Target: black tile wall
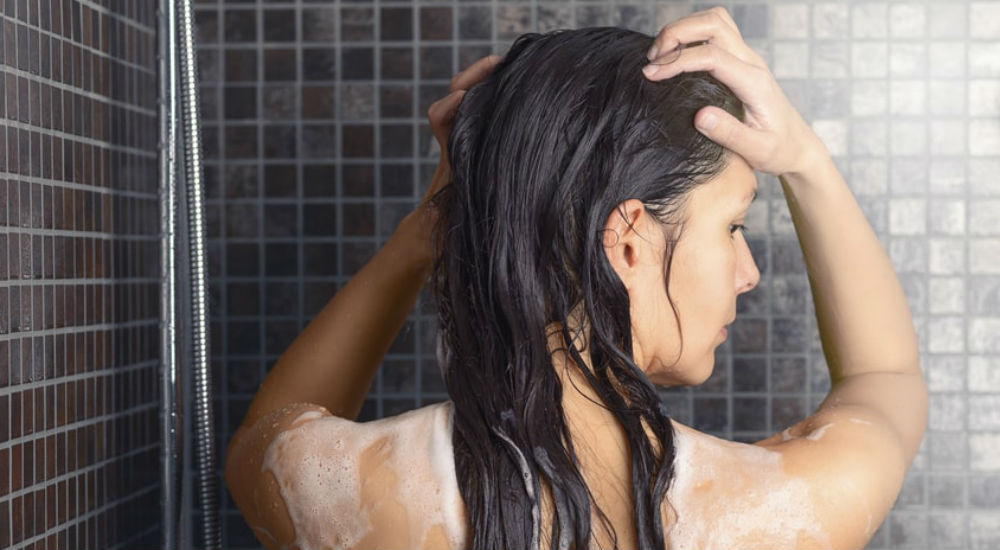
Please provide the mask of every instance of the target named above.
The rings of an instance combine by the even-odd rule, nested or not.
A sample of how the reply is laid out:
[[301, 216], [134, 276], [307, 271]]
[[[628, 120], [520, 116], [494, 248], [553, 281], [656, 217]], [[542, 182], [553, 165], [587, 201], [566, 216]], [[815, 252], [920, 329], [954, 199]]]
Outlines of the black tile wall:
[[0, 471], [0, 548], [73, 548], [146, 547], [159, 545], [158, 343], [159, 298], [155, 28], [155, 4], [65, 0], [19, 0], [0, 4], [0, 203]]

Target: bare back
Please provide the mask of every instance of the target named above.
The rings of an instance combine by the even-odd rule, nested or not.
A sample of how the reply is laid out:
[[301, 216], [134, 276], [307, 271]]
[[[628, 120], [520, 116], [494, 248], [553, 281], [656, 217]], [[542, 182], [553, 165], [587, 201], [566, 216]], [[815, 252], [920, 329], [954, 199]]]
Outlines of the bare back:
[[[723, 440], [675, 422], [675, 477], [662, 511], [668, 548], [862, 548], [885, 518], [894, 502], [918, 441], [904, 439], [926, 420], [917, 417], [922, 385], [897, 374], [865, 380], [863, 386], [837, 385], [817, 413], [778, 434], [752, 445]], [[374, 548], [378, 547], [459, 548], [469, 545], [467, 522], [454, 471], [451, 443], [451, 402], [445, 402], [379, 421], [360, 424], [330, 416], [320, 407], [311, 404], [287, 408], [235, 437], [231, 449], [244, 466], [227, 466], [227, 479], [239, 506], [262, 542], [271, 547]], [[875, 407], [852, 401], [870, 392], [896, 396]], [[615, 524], [621, 547], [629, 547], [631, 525]], [[624, 500], [608, 516], [613, 520], [630, 517]], [[612, 470], [599, 472], [602, 479], [613, 479], [621, 473]], [[911, 414], [886, 412], [882, 408], [905, 409], [912, 404]], [[914, 428], [897, 423], [911, 417]]]

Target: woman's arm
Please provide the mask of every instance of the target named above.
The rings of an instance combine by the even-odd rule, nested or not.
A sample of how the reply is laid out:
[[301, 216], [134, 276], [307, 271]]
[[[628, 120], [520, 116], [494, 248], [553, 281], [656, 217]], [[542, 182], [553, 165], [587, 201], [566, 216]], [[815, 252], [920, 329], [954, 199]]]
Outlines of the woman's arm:
[[[686, 71], [707, 71], [731, 88], [743, 100], [746, 119], [742, 122], [717, 107], [703, 107], [696, 115], [694, 123], [706, 136], [742, 156], [755, 169], [779, 176], [807, 267], [820, 334], [833, 388], [820, 410], [828, 412], [837, 407], [860, 406], [879, 415], [895, 437], [900, 454], [908, 465], [917, 451], [926, 426], [927, 396], [920, 364], [917, 336], [903, 289], [884, 250], [850, 190], [823, 145], [786, 98], [761, 57], [743, 42], [731, 17], [723, 8], [714, 8], [666, 25], [654, 42], [661, 53], [655, 53], [646, 77], [659, 80]], [[706, 44], [675, 50], [676, 45], [706, 40]]]
[[416, 213], [411, 213], [399, 225], [388, 241], [317, 314], [280, 357], [260, 386], [244, 420], [244, 426], [252, 425], [257, 418], [291, 403], [311, 403], [321, 405], [335, 415], [350, 419], [356, 418], [380, 363], [412, 308], [432, 266]]

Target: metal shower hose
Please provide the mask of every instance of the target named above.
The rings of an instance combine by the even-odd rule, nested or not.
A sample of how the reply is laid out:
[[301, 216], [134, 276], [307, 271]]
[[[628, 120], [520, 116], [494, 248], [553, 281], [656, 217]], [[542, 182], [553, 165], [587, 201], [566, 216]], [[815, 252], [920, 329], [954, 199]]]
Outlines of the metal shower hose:
[[177, 427], [176, 394], [177, 375], [176, 332], [177, 323], [176, 296], [175, 240], [177, 200], [176, 189], [176, 129], [178, 102], [178, 60], [180, 69], [179, 101], [183, 127], [184, 174], [187, 208], [187, 233], [189, 241], [191, 336], [193, 355], [194, 446], [197, 475], [197, 492], [203, 516], [203, 548], [216, 549], [221, 546], [218, 512], [211, 384], [208, 368], [210, 351], [208, 329], [206, 252], [198, 87], [191, 0], [160, 0], [159, 55], [160, 81], [160, 142], [161, 210], [163, 289], [161, 302], [163, 325], [161, 352], [164, 366], [161, 379], [163, 415], [161, 419], [162, 439], [163, 532], [164, 548], [178, 548], [176, 508], [176, 431]]

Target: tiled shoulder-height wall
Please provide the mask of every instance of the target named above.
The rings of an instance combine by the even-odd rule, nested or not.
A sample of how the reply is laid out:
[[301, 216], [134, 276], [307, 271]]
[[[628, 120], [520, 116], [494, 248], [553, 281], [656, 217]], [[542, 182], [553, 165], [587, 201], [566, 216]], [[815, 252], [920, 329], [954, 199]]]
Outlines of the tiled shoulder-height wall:
[[158, 415], [159, 309], [155, 3], [150, 1], [2, 0], [0, 7], [0, 472], [0, 548], [75, 548], [148, 547], [160, 544]]
[[[426, 122], [427, 105], [447, 93], [449, 77], [487, 53], [502, 53], [520, 33], [613, 24], [653, 34], [669, 21], [719, 3], [730, 10], [748, 44], [762, 54], [791, 101], [824, 140], [896, 267], [914, 317], [931, 396], [928, 432], [893, 511], [873, 537], [869, 548], [1000, 548], [1000, 242], [1000, 12], [1000, 1], [761, 0], [716, 2], [675, 1], [343, 0], [200, 0], [196, 4], [204, 122], [210, 246], [215, 383], [221, 450], [264, 376], [293, 338], [389, 235], [398, 219], [412, 207], [434, 171], [438, 153]], [[716, 436], [743, 441], [765, 438], [810, 414], [830, 388], [805, 267], [779, 182], [762, 175], [760, 197], [748, 213], [749, 242], [763, 279], [754, 291], [741, 296], [730, 340], [719, 348], [714, 376], [698, 387], [663, 391], [673, 417]], [[362, 416], [370, 420], [445, 398], [434, 358], [434, 316], [426, 302], [415, 311], [382, 366]], [[224, 546], [257, 545], [223, 489]]]

